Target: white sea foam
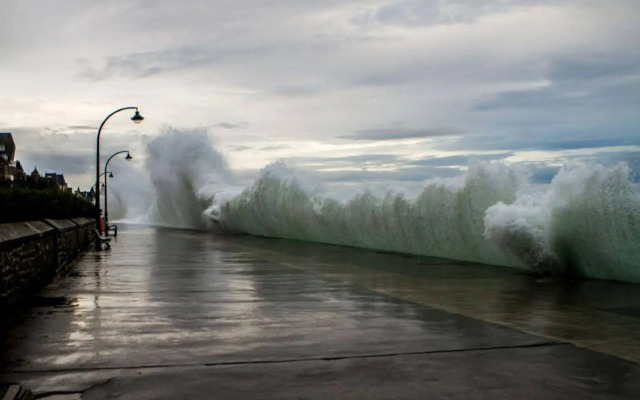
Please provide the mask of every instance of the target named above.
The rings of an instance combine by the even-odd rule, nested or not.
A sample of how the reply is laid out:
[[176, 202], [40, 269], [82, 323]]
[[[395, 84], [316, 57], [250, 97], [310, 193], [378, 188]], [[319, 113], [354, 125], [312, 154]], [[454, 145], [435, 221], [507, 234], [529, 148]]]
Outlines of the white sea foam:
[[180, 227], [212, 229], [441, 257], [532, 269], [548, 273], [566, 273], [599, 278], [640, 281], [640, 189], [630, 178], [629, 168], [622, 164], [614, 167], [595, 165], [570, 166], [562, 169], [549, 185], [530, 185], [525, 171], [500, 163], [471, 163], [464, 178], [427, 181], [419, 194], [410, 196], [395, 188], [383, 196], [364, 190], [354, 191], [353, 195], [337, 197], [321, 182], [304, 172], [278, 162], [265, 167], [253, 184], [245, 187], [238, 184], [222, 155], [214, 150], [205, 132], [178, 132], [169, 130], [149, 144], [147, 166], [155, 198], [147, 217], [153, 223]]
[[528, 267], [550, 272], [562, 272], [598, 278], [640, 281], [640, 193], [638, 185], [631, 181], [629, 168], [623, 164], [608, 168], [600, 165], [580, 166], [562, 169], [544, 192], [534, 194], [524, 193], [511, 204], [499, 203], [489, 208], [485, 213], [486, 237], [504, 250], [519, 257]]

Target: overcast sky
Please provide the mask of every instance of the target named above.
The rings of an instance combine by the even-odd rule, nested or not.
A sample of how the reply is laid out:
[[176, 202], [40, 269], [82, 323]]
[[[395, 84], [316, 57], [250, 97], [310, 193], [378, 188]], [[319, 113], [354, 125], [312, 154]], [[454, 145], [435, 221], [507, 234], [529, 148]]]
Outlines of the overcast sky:
[[118, 107], [135, 105], [146, 118], [143, 124], [134, 126], [127, 111], [112, 118], [104, 128], [102, 143], [104, 154], [130, 148], [137, 163], [143, 161], [146, 142], [164, 129], [207, 129], [234, 169], [257, 169], [283, 157], [305, 168], [323, 170], [329, 179], [358, 181], [380, 176], [401, 181], [456, 174], [472, 154], [481, 158], [540, 163], [541, 174], [564, 160], [577, 158], [605, 160], [636, 159], [640, 143], [640, 0], [373, 0], [367, 1], [345, 0], [2, 0], [0, 7], [0, 131], [12, 131], [17, 144], [17, 157], [27, 169], [64, 173], [71, 185], [89, 186], [94, 168], [95, 134], [102, 119]]

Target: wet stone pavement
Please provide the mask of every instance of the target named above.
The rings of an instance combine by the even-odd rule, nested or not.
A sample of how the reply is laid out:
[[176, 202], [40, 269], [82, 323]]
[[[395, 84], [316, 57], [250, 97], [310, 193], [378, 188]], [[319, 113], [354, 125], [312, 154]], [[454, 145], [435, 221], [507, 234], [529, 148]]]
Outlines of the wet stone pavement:
[[340, 247], [263, 238], [218, 236], [210, 233], [143, 227], [121, 227], [110, 251], [88, 252], [65, 279], [54, 282], [41, 293], [23, 318], [5, 331], [0, 358], [0, 383], [18, 382], [44, 399], [366, 399], [637, 399], [640, 395], [640, 285], [595, 281], [572, 282], [532, 276], [517, 270], [438, 259], [389, 254]]

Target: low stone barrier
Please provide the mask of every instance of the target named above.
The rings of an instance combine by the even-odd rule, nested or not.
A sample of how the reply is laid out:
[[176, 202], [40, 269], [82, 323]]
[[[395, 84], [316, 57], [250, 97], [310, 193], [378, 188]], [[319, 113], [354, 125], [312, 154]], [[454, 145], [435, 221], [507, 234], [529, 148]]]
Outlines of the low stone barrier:
[[77, 232], [78, 238], [78, 245], [81, 250], [87, 249], [92, 243], [94, 238], [93, 233], [95, 226], [95, 221], [90, 219], [84, 218], [78, 218], [70, 220], [78, 226]]
[[69, 220], [50, 220], [0, 224], [0, 309], [19, 301], [45, 286], [57, 275], [63, 273], [79, 255], [89, 247], [92, 241], [92, 231], [93, 223], [90, 219], [81, 218]]

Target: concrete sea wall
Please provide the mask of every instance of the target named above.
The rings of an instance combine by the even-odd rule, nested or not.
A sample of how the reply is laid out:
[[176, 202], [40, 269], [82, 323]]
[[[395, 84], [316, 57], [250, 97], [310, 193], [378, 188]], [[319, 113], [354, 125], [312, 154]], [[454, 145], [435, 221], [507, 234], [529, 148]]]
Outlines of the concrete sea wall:
[[59, 274], [64, 273], [71, 263], [89, 247], [92, 241], [93, 221], [85, 218], [65, 220], [48, 220], [0, 224], [0, 308], [16, 303], [42, 288]]

